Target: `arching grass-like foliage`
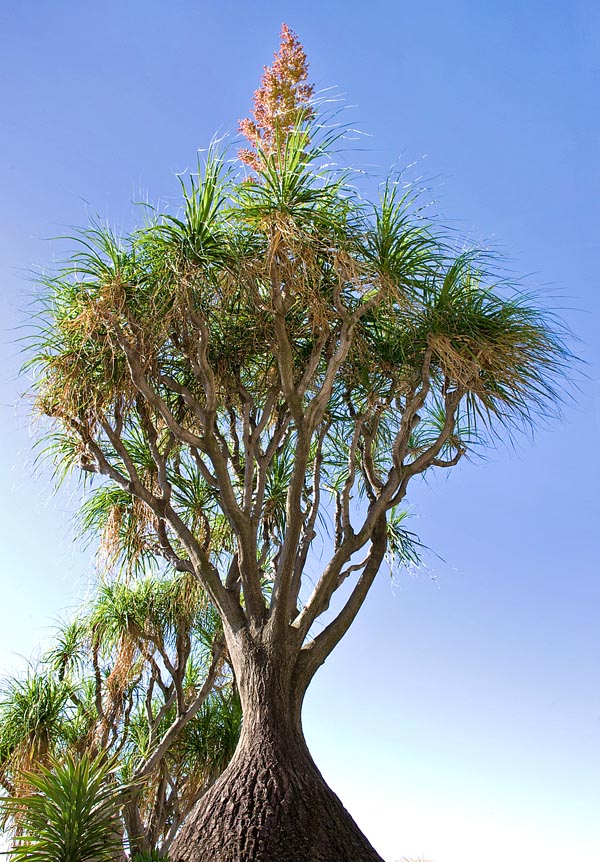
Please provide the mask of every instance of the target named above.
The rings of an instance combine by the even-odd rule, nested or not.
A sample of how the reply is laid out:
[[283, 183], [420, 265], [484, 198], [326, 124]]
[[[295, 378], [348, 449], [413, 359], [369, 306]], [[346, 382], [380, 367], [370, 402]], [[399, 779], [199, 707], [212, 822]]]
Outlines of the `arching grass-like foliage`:
[[47, 765], [54, 754], [58, 752], [74, 710], [70, 698], [73, 688], [69, 681], [51, 676], [39, 670], [30, 669], [25, 677], [9, 679], [4, 685], [0, 698], [0, 780], [9, 794], [22, 784], [22, 774], [31, 768], [33, 764]]
[[20, 833], [9, 855], [13, 862], [107, 862], [114, 862], [115, 856], [123, 847], [119, 823], [119, 812], [126, 795], [126, 788], [109, 779], [114, 766], [102, 755], [92, 759], [85, 753], [79, 760], [68, 754], [64, 760], [50, 760], [49, 766], [25, 774], [24, 778], [34, 791], [27, 795], [0, 800], [1, 806], [20, 821]]

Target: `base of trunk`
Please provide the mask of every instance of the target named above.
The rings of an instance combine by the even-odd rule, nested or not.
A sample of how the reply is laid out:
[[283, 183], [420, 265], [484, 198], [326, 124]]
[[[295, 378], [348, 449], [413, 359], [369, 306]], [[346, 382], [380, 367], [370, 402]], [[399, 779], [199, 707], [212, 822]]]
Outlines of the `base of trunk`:
[[383, 862], [333, 792], [326, 784], [311, 757], [302, 737], [294, 734], [253, 733], [246, 730], [231, 763], [216, 783], [199, 802], [185, 821], [170, 851], [171, 862]]

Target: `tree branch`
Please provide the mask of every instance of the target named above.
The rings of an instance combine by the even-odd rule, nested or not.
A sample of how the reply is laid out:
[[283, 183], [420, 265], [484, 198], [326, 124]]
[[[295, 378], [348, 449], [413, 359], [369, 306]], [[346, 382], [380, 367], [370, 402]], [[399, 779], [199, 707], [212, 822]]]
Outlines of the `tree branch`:
[[170, 726], [153, 752], [134, 772], [133, 782], [136, 783], [152, 773], [182, 729], [194, 718], [209, 695], [212, 689], [222, 662], [225, 645], [223, 638], [218, 638], [213, 642], [212, 653], [212, 659], [204, 682], [200, 690], [188, 708]]
[[303, 646], [298, 657], [295, 674], [302, 686], [306, 687], [317, 669], [322, 664], [350, 627], [363, 603], [384, 559], [387, 544], [386, 517], [381, 516], [373, 531], [370, 550], [366, 564], [350, 596], [342, 609], [331, 623], [311, 641]]

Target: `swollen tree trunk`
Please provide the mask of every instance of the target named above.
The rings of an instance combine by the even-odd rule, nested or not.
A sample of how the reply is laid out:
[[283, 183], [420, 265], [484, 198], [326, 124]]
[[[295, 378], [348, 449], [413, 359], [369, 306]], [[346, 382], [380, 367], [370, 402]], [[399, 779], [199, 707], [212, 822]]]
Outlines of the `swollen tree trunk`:
[[295, 678], [293, 661], [264, 648], [249, 649], [246, 643], [245, 655], [232, 656], [237, 674], [244, 714], [242, 734], [232, 761], [218, 780], [197, 804], [185, 821], [170, 851], [171, 862], [383, 862], [360, 831], [338, 798], [326, 784], [310, 755], [301, 728], [300, 712], [305, 687]]

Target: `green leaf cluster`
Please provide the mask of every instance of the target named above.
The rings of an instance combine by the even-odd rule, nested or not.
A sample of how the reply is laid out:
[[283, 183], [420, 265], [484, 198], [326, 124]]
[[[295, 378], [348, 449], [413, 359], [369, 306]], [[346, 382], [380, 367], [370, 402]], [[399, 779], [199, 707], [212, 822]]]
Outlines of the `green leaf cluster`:
[[33, 790], [29, 795], [0, 799], [1, 807], [20, 822], [20, 833], [11, 853], [11, 859], [18, 862], [109, 862], [122, 847], [122, 838], [119, 827], [119, 814], [127, 789], [113, 780], [112, 773], [114, 765], [102, 755], [92, 758], [86, 753], [80, 759], [68, 753], [63, 760], [51, 759], [50, 765], [26, 774], [26, 780]]

